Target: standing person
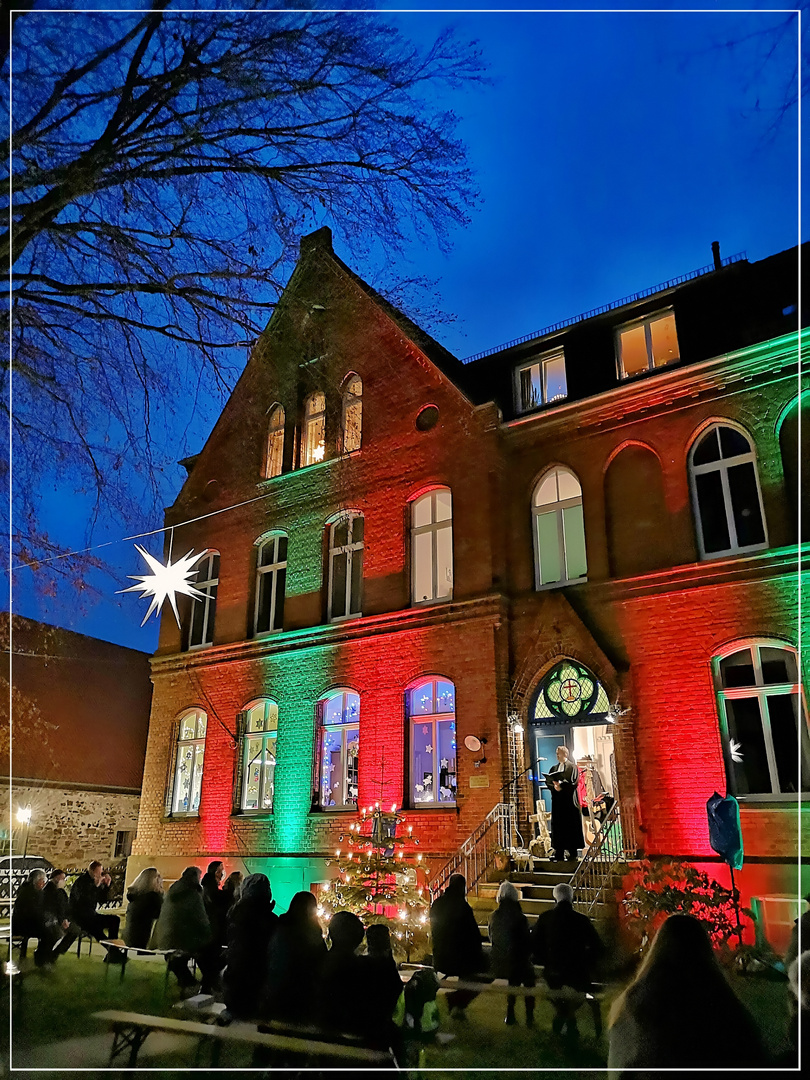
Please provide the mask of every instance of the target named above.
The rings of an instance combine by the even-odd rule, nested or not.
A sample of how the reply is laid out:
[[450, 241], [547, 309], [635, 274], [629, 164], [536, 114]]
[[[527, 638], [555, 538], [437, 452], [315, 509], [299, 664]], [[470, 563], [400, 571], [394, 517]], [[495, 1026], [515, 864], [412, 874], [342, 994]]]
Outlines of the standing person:
[[[535, 987], [536, 977], [530, 955], [530, 933], [528, 921], [520, 905], [518, 891], [512, 883], [505, 880], [500, 885], [497, 896], [498, 906], [489, 916], [489, 936], [491, 944], [490, 962], [491, 972], [496, 978], [506, 978], [510, 986]], [[515, 995], [508, 995], [505, 1023], [512, 1026], [516, 1023], [515, 1006], [516, 1000]], [[526, 1027], [533, 1027], [535, 1001], [533, 997], [525, 996]]]
[[222, 893], [227, 898], [226, 909], [226, 916], [233, 905], [240, 897], [241, 889], [243, 884], [244, 876], [241, 871], [233, 871], [226, 879], [222, 887]]
[[[433, 967], [446, 975], [456, 975], [462, 978], [476, 975], [485, 968], [481, 935], [472, 909], [466, 900], [466, 881], [462, 874], [453, 874], [450, 878], [444, 892], [435, 900], [430, 909], [430, 921], [433, 951]], [[466, 1019], [465, 1009], [477, 995], [476, 991], [460, 990], [451, 992], [448, 996], [448, 1005], [452, 1016], [458, 1020]]]
[[557, 762], [546, 775], [546, 781], [551, 794], [551, 833], [553, 852], [552, 861], [575, 860], [579, 849], [584, 846], [581, 809], [577, 792], [579, 772], [575, 762], [571, 761], [568, 747], [561, 745], [556, 750]]
[[185, 869], [178, 880], [173, 883], [166, 894], [155, 930], [155, 941], [158, 949], [171, 951], [176, 954], [167, 959], [169, 970], [173, 972], [182, 988], [188, 988], [194, 985], [194, 979], [189, 970], [188, 961], [193, 957], [200, 969], [202, 977], [201, 991], [208, 994], [214, 989], [221, 967], [221, 947], [213, 942], [211, 928], [206, 912], [201, 885], [201, 872], [200, 867], [192, 866]]
[[277, 927], [271, 938], [268, 953], [267, 988], [265, 1011], [271, 1020], [279, 1019], [305, 1023], [313, 1018], [316, 985], [327, 950], [320, 924], [317, 918], [317, 900], [311, 892], [302, 891], [293, 896], [287, 912], [279, 917]]
[[60, 935], [52, 921], [47, 918], [43, 901], [43, 892], [47, 878], [46, 872], [38, 867], [29, 873], [26, 879], [18, 888], [13, 907], [11, 921], [11, 935], [37, 939], [38, 943], [34, 956], [35, 964], [39, 967], [49, 967], [53, 961], [53, 949]]
[[260, 1017], [267, 988], [267, 958], [269, 945], [280, 919], [275, 913], [270, 883], [266, 874], [250, 874], [243, 882], [239, 898], [228, 913], [228, 938], [227, 961], [222, 980], [226, 1007], [235, 1018], [246, 1020]]
[[[569, 884], [559, 883], [553, 890], [555, 907], [539, 916], [531, 934], [531, 948], [534, 962], [544, 966], [544, 978], [550, 989], [559, 990], [568, 987], [584, 995], [591, 991], [594, 964], [605, 949], [590, 919], [573, 908], [573, 890]], [[571, 1040], [578, 1036], [575, 1007], [571, 1002], [558, 999], [553, 1001], [555, 1012], [551, 1027], [555, 1034], [566, 1034]]]
[[66, 889], [66, 874], [64, 870], [55, 869], [50, 872], [49, 878], [43, 890], [43, 902], [46, 918], [55, 928], [57, 936], [61, 938], [53, 949], [53, 960], [67, 951], [78, 936], [80, 929], [77, 925], [72, 923], [70, 917], [70, 904]]
[[704, 924], [691, 916], [674, 914], [662, 924], [634, 980], [616, 1000], [611, 1010], [608, 1067], [620, 1077], [634, 1075], [621, 1070], [650, 1070], [634, 1076], [644, 1078], [664, 1067], [701, 1070], [717, 1068], [763, 1067], [766, 1062], [758, 1031], [753, 1019], [729, 986], [715, 956]]
[[136, 948], [147, 949], [152, 935], [153, 925], [159, 917], [164, 900], [162, 879], [156, 867], [148, 867], [141, 871], [128, 888], [126, 895], [128, 903], [123, 934], [123, 939], [127, 945]]
[[100, 941], [117, 939], [119, 934], [120, 920], [119, 916], [98, 914], [97, 907], [108, 900], [111, 886], [111, 876], [103, 870], [102, 864], [94, 859], [88, 867], [74, 882], [70, 894], [70, 919], [84, 931]]
[[205, 906], [214, 942], [221, 946], [226, 945], [227, 931], [227, 913], [229, 905], [229, 898], [220, 887], [225, 875], [224, 863], [218, 860], [210, 862], [201, 882]]

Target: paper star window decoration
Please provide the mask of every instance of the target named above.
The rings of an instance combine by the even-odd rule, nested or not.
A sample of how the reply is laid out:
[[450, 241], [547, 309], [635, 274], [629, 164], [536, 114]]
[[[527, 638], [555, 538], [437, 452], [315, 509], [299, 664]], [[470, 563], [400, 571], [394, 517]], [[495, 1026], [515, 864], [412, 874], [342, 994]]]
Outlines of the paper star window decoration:
[[440, 768], [445, 769], [449, 768], [448, 767], [448, 759], [443, 757], [440, 761]]
[[733, 739], [730, 739], [729, 748], [732, 761], [736, 763], [743, 763], [743, 756], [741, 750], [741, 743]]
[[425, 746], [425, 752], [429, 754], [433, 753], [433, 749], [432, 744], [429, 744]]
[[137, 584], [117, 592], [124, 593], [137, 590], [144, 597], [152, 597], [151, 603], [141, 624], [143, 626], [153, 611], [157, 616], [166, 600], [170, 603], [179, 628], [180, 623], [176, 600], [177, 593], [187, 595], [193, 599], [202, 599], [205, 595], [190, 584], [190, 579], [198, 572], [192, 568], [207, 552], [195, 553], [191, 551], [172, 564], [170, 554], [165, 565], [136, 543], [136, 548], [146, 562], [151, 572], [145, 575], [128, 575]]

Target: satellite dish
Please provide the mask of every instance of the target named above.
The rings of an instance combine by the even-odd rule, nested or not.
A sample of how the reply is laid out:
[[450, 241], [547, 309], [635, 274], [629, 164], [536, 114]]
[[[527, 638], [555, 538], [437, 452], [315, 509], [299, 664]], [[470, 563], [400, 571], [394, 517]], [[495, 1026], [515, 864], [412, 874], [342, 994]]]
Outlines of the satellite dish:
[[464, 740], [465, 747], [470, 751], [474, 753], [480, 751], [482, 744], [480, 739], [472, 735], [468, 735]]

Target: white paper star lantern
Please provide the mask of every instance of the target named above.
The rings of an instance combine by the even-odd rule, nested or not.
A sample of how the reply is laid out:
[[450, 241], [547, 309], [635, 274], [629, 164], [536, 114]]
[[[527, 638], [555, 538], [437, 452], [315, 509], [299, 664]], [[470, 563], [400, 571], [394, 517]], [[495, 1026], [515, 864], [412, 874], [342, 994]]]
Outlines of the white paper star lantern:
[[152, 597], [151, 603], [141, 624], [143, 626], [151, 614], [155, 612], [156, 618], [167, 598], [170, 603], [179, 628], [180, 623], [176, 600], [177, 593], [187, 595], [193, 599], [202, 599], [205, 595], [191, 585], [190, 580], [198, 571], [191, 569], [207, 552], [196, 553], [191, 551], [172, 564], [170, 555], [165, 565], [151, 555], [137, 543], [135, 546], [150, 568], [151, 573], [142, 576], [128, 575], [136, 584], [118, 592], [139, 591], [143, 597]]
[[733, 739], [730, 739], [729, 750], [730, 748], [730, 755], [733, 762], [738, 763], [743, 763], [743, 756], [741, 750], [741, 743]]

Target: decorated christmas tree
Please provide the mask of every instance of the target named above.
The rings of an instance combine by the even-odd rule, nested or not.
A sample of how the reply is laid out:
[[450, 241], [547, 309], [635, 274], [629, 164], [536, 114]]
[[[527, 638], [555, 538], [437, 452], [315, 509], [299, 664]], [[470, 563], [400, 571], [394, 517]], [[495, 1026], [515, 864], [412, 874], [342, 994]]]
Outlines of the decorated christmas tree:
[[347, 910], [357, 914], [365, 924], [382, 923], [389, 925], [394, 952], [408, 958], [426, 945], [429, 902], [429, 894], [424, 885], [421, 854], [414, 855], [413, 848], [419, 844], [412, 834], [412, 826], [405, 827], [405, 819], [393, 805], [390, 811], [384, 811], [378, 803], [360, 811], [357, 819], [339, 839], [347, 845], [338, 849], [328, 864], [338, 866], [338, 876], [322, 891], [320, 901], [323, 918], [327, 921], [338, 911]]

